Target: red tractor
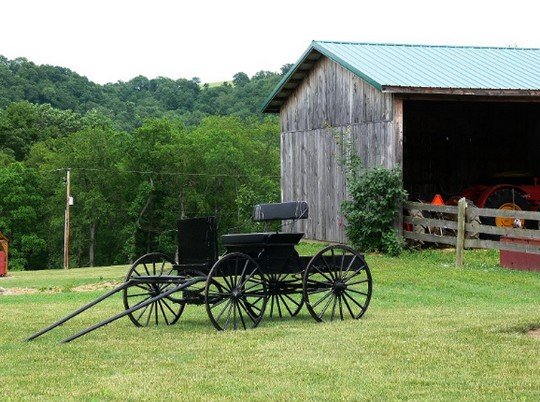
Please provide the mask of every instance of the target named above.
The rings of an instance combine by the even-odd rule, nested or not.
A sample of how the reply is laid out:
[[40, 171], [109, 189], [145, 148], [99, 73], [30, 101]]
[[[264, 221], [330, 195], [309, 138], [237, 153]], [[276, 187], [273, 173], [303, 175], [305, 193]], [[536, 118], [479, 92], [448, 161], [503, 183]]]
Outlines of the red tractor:
[[[530, 178], [526, 178], [522, 176], [513, 177], [507, 176], [504, 179], [508, 184], [497, 184], [493, 185], [481, 184], [470, 187], [461, 192], [461, 196], [471, 200], [477, 207], [508, 210], [528, 210], [537, 211], [540, 207], [540, 186], [538, 177]], [[501, 227], [513, 227], [515, 224], [512, 218], [495, 217], [497, 218], [486, 218], [484, 223]], [[527, 222], [521, 219], [521, 227], [538, 229], [535, 225], [535, 221]]]

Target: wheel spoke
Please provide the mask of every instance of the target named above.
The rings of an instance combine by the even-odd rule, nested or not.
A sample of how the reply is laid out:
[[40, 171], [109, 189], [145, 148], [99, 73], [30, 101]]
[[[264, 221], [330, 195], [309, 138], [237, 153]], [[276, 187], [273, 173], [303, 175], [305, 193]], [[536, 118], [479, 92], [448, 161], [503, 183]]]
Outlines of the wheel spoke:
[[334, 296], [334, 300], [331, 312], [331, 316], [330, 321], [333, 321], [335, 313], [336, 305], [337, 305], [337, 301], [338, 297], [336, 296]]
[[344, 319], [342, 303], [342, 295], [338, 295], [339, 304], [339, 308], [340, 318], [343, 322]]
[[216, 307], [220, 305], [224, 302], [231, 299], [227, 298], [221, 298], [223, 299], [219, 300], [218, 301], [213, 303], [211, 307], [210, 305], [210, 309], [214, 309]]
[[256, 318], [251, 315], [250, 310], [251, 309], [248, 309], [244, 300], [240, 300], [240, 301], [239, 305], [242, 306], [242, 307], [247, 314], [248, 316], [254, 324], [256, 322]]
[[317, 305], [318, 305], [324, 300], [328, 297], [333, 294], [330, 290], [328, 293], [312, 305], [313, 310]]
[[232, 302], [232, 300], [227, 298], [228, 302], [221, 311], [219, 315], [216, 317], [216, 321], [219, 321], [223, 314], [228, 308]]
[[236, 307], [238, 311], [238, 314], [240, 318], [240, 320], [243, 326], [244, 330], [247, 328], [241, 310], [239, 300], [236, 304]]
[[278, 297], [280, 297], [286, 309], [291, 316], [293, 316], [293, 313], [287, 304], [282, 295], [278, 295]]
[[344, 278], [344, 282], [346, 283], [356, 276], [361, 275], [361, 272], [364, 268], [364, 266], [361, 267], [353, 271], [345, 280]]
[[342, 293], [347, 297], [354, 303], [363, 310], [364, 310], [364, 307], [360, 304], [351, 296], [346, 292]]
[[160, 299], [159, 301], [158, 299], [158, 303], [163, 316], [165, 321], [166, 325], [170, 325], [168, 318], [167, 318]]
[[325, 305], [321, 312], [318, 316], [321, 320], [322, 318], [322, 317], [328, 308], [331, 302], [334, 298], [334, 294], [332, 293], [329, 294], [332, 296]]
[[355, 285], [369, 282], [369, 280], [367, 279], [363, 280], [362, 280], [355, 282], [351, 283], [347, 283], [347, 286], [351, 286]]
[[244, 298], [244, 301], [246, 305], [247, 305], [252, 309], [257, 309], [260, 313], [262, 310], [262, 308], [258, 308], [260, 307], [256, 306], [256, 303], [262, 299], [264, 298], [262, 297], [256, 300], [256, 301], [252, 303], [248, 302], [248, 300]]
[[233, 312], [233, 329], [236, 330], [237, 328], [237, 324], [236, 305], [236, 301], [233, 301], [233, 308], [232, 306]]
[[149, 294], [147, 293], [138, 293], [140, 294], [135, 294], [127, 295], [128, 298], [137, 297], [146, 296]]
[[350, 314], [353, 319], [356, 318], [356, 317], [351, 308], [345, 296], [343, 296], [343, 300]]
[[343, 269], [345, 261], [345, 251], [346, 250], [342, 249], [341, 261], [339, 273], [339, 278], [342, 279]]
[[316, 280], [312, 278], [308, 278], [307, 281], [308, 283], [315, 284], [323, 285], [328, 286], [332, 286], [332, 281], [327, 281], [327, 282]]
[[162, 299], [162, 301], [165, 306], [175, 317], [175, 318], [177, 317], [177, 313], [175, 313], [175, 312], [168, 304], [165, 300], [166, 299]]
[[327, 282], [333, 283], [334, 281], [333, 277], [331, 275], [330, 277], [328, 276], [315, 265], [313, 265], [313, 268], [318, 272], [326, 279], [329, 281]]
[[246, 293], [252, 289], [258, 287], [262, 286], [262, 283], [257, 283], [253, 285], [252, 285], [249, 287], [244, 289], [244, 293]]
[[147, 310], [149, 306], [150, 305], [146, 305], [143, 309], [141, 313], [141, 315], [140, 313], [137, 319], [137, 321], [139, 321]]
[[255, 268], [241, 284], [240, 287], [246, 286], [244, 285], [256, 274], [258, 270], [256, 266]]
[[276, 297], [276, 302], [278, 310], [279, 317], [281, 318], [283, 317], [281, 308], [280, 303], [279, 295], [274, 296]]
[[165, 268], [165, 263], [167, 262], [163, 261], [161, 267], [160, 271], [160, 275], [158, 276], [162, 276]]
[[[328, 274], [329, 274], [332, 279], [332, 281], [333, 283], [336, 279], [335, 275], [334, 277], [333, 267], [331, 268], [328, 264], [325, 258], [324, 254], [321, 254], [321, 259], [324, 265], [326, 266]], [[333, 248], [332, 251], [333, 253]]]
[[232, 283], [232, 280], [230, 284], [226, 275], [223, 275], [222, 277], [224, 281], [228, 287], [229, 288], [225, 290], [227, 290], [232, 291], [234, 287]]
[[232, 310], [234, 309], [234, 303], [231, 301], [232, 306], [228, 308], [228, 312], [226, 320], [223, 326], [223, 329], [226, 329], [228, 327], [229, 321], [231, 317]]
[[312, 289], [307, 291], [308, 295], [314, 295], [318, 293], [331, 291], [331, 288], [322, 288], [324, 289], [319, 288], [317, 289]]
[[282, 294], [284, 295], [282, 296], [287, 298], [297, 306], [297, 307], [301, 306], [301, 303], [296, 301], [296, 300], [287, 294]]
[[369, 294], [359, 291], [355, 290], [348, 288], [347, 287], [347, 291], [348, 291], [358, 294], [362, 295], [367, 297], [368, 295]]
[[150, 286], [148, 285], [135, 284], [134, 286], [146, 291], [150, 291]]
[[271, 318], [273, 316], [274, 300], [275, 298], [273, 294], [271, 297], [270, 315]]
[[357, 257], [356, 255], [353, 255], [353, 257], [346, 270], [343, 274], [344, 276], [348, 271], [349, 273], [350, 268], [352, 267], [353, 263]]
[[243, 268], [241, 275], [241, 278], [243, 278], [245, 274], [245, 272], [248, 266], [250, 261], [248, 260], [246, 260], [246, 261]]
[[234, 276], [234, 286], [236, 287], [238, 284], [237, 279], [238, 281], [238, 268], [239, 258], [235, 258]]
[[150, 305], [150, 309], [149, 314], [147, 318], [146, 325], [144, 326], [148, 326], [149, 325], [152, 314], [154, 303], [151, 303]]

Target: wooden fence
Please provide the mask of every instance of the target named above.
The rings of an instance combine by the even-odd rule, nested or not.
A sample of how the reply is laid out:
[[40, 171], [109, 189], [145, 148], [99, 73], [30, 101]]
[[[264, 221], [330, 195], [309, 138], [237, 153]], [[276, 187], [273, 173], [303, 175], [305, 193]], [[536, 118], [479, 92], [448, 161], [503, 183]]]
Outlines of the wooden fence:
[[[468, 206], [466, 201], [463, 197], [456, 206], [443, 206], [414, 202], [406, 202], [404, 206], [405, 213], [403, 219], [409, 230], [404, 230], [403, 234], [404, 238], [424, 243], [424, 242], [451, 245], [456, 247], [456, 266], [461, 266], [463, 262], [463, 249], [468, 248], [495, 249], [536, 254], [540, 254], [540, 232], [539, 228], [540, 218], [540, 212], [487, 209], [478, 208], [473, 206]], [[534, 227], [537, 229], [528, 229], [517, 227], [498, 227], [481, 223], [483, 218], [498, 218], [510, 218], [521, 224], [527, 220], [527, 227]], [[538, 244], [508, 242], [495, 240], [500, 237], [505, 238], [534, 239], [539, 240]]]

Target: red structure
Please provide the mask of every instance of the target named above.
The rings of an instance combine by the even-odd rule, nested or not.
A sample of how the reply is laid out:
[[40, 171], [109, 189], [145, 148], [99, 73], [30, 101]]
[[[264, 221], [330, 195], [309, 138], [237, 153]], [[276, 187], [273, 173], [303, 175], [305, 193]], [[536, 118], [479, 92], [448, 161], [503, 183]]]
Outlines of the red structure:
[[8, 249], [9, 239], [4, 235], [0, 231], [0, 277], [2, 276], [6, 276], [8, 272]]
[[[507, 268], [522, 270], [540, 271], [540, 254], [534, 254], [522, 252], [500, 250], [500, 265]], [[534, 239], [526, 239], [505, 237], [501, 237], [500, 241], [502, 242], [516, 244], [528, 244], [536, 246], [540, 245], [540, 240]]]

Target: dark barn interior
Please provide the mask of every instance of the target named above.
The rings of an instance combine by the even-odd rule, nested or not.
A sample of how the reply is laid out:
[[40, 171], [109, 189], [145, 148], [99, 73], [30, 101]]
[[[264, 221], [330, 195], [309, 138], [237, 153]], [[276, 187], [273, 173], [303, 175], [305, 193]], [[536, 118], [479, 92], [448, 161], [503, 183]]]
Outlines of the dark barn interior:
[[491, 184], [531, 180], [533, 176], [540, 177], [540, 103], [512, 102], [444, 101], [404, 100], [403, 135], [403, 163], [404, 185], [412, 199], [430, 200], [437, 192], [447, 198], [458, 194], [470, 185], [479, 184]]

